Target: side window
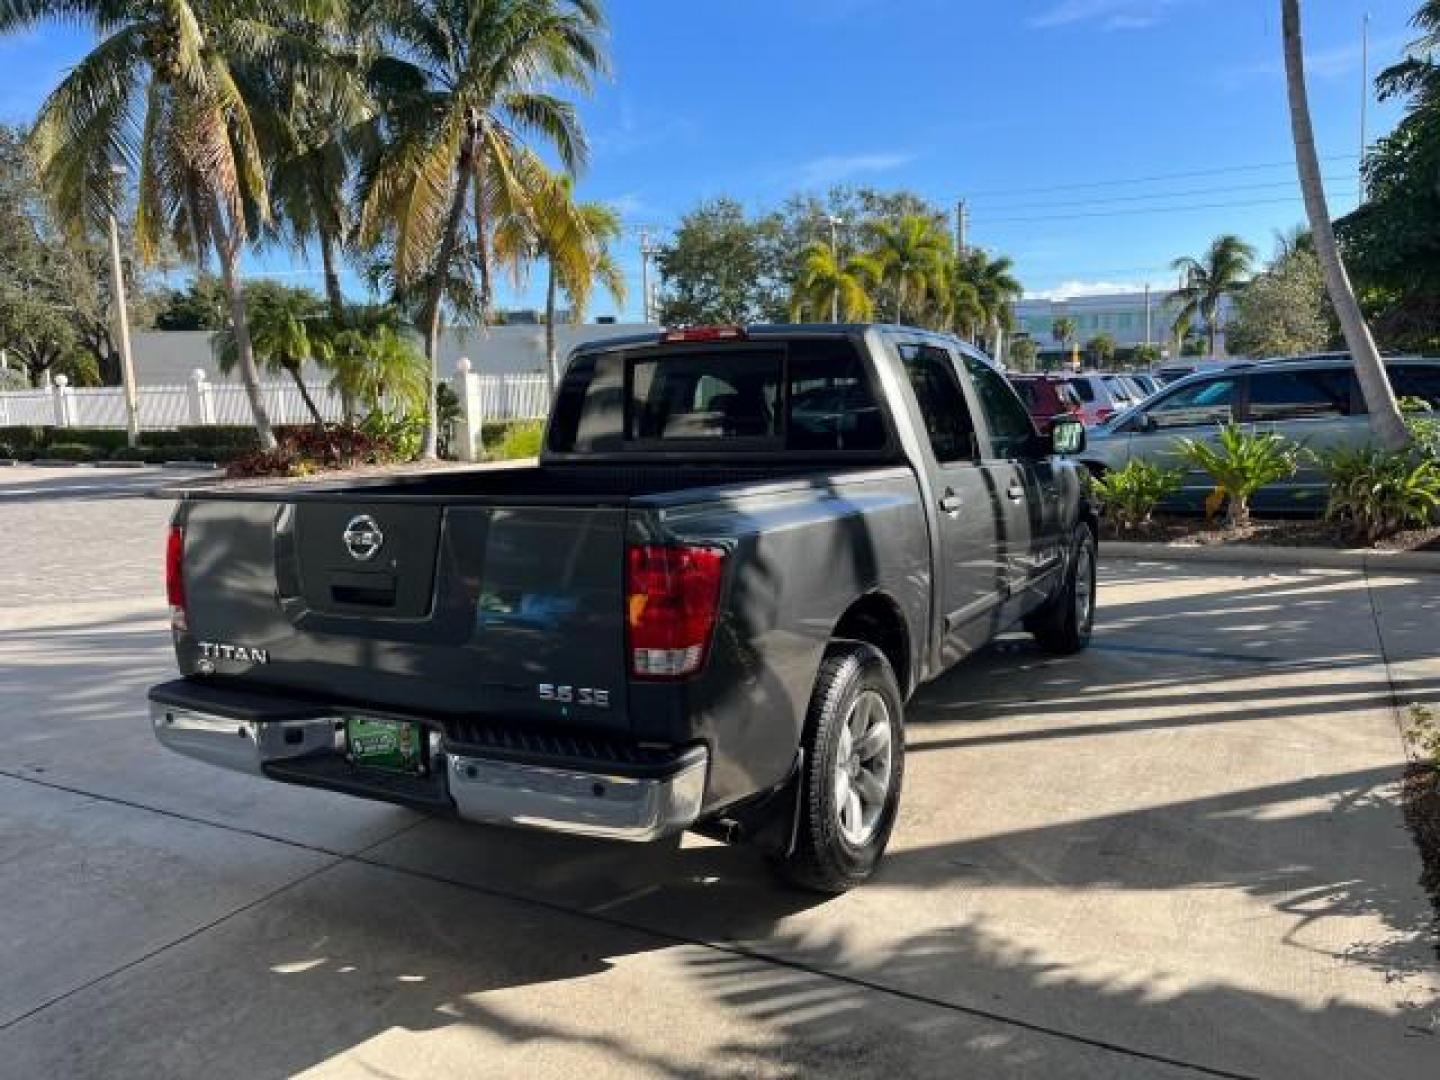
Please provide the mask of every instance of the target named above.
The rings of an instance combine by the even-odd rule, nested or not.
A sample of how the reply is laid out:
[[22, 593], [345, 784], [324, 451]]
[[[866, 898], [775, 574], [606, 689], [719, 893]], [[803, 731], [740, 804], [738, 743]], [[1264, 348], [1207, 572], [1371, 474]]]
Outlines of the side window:
[[1352, 413], [1353, 371], [1335, 368], [1319, 370], [1251, 373], [1249, 384], [1248, 418], [1255, 421], [1283, 421], [1345, 417]]
[[1418, 398], [1427, 401], [1433, 410], [1440, 410], [1440, 365], [1429, 366], [1417, 365], [1398, 365], [1388, 368], [1396, 396], [1401, 398], [1408, 397]]
[[975, 385], [978, 397], [990, 431], [993, 455], [1001, 460], [1022, 456], [1034, 441], [1035, 429], [1027, 410], [1002, 376], [986, 363], [967, 354], [963, 357], [966, 369]]
[[1093, 403], [1095, 400], [1095, 391], [1093, 385], [1087, 380], [1082, 379], [1073, 381], [1066, 383], [1077, 395], [1079, 399], [1085, 403]]
[[1184, 387], [1158, 401], [1146, 411], [1154, 428], [1159, 430], [1223, 424], [1233, 419], [1232, 405], [1236, 397], [1237, 381], [1233, 376], [1206, 380]]
[[943, 349], [925, 345], [901, 344], [900, 353], [905, 370], [914, 393], [937, 461], [943, 463], [972, 459], [976, 456], [976, 442], [974, 426], [949, 353]]
[[798, 342], [792, 345], [789, 358], [790, 406], [787, 447], [793, 450], [823, 451], [828, 450], [856, 451], [877, 450], [884, 447], [888, 437], [883, 417], [858, 353], [847, 345], [841, 350], [825, 340], [813, 342]]

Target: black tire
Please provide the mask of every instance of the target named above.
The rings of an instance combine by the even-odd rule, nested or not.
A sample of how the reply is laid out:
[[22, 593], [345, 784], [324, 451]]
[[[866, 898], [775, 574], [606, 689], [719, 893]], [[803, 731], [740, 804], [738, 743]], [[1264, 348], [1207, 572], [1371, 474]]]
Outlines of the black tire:
[[[799, 782], [799, 823], [792, 853], [771, 859], [777, 870], [788, 882], [806, 890], [835, 895], [859, 885], [872, 874], [888, 843], [898, 809], [904, 766], [903, 701], [891, 666], [881, 652], [869, 644], [847, 642], [831, 645], [821, 666], [809, 708], [803, 740], [804, 762]], [[871, 799], [874, 812], [866, 808], [861, 791], [877, 792], [876, 768], [867, 770], [848, 727], [868, 719], [873, 727], [888, 726], [888, 762], [882, 796]], [[844, 813], [839, 806], [841, 755], [848, 745], [857, 751], [845, 758], [853, 759], [845, 785], [861, 803], [858, 843], [846, 830], [857, 820], [847, 797]], [[883, 719], [875, 708], [877, 701], [885, 707]]]
[[[1061, 588], [1046, 604], [1028, 616], [1025, 625], [1042, 649], [1053, 654], [1068, 655], [1081, 651], [1089, 644], [1093, 628], [1096, 604], [1096, 562], [1097, 546], [1094, 532], [1088, 524], [1082, 524], [1077, 528]], [[1086, 577], [1085, 604], [1080, 603], [1080, 577]]]

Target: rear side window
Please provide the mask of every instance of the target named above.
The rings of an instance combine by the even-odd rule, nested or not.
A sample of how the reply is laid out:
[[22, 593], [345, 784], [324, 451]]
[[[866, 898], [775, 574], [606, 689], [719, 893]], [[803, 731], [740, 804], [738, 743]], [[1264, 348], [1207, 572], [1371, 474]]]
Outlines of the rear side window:
[[1396, 365], [1388, 368], [1395, 394], [1399, 397], [1412, 397], [1427, 401], [1432, 409], [1440, 410], [1440, 365], [1431, 366], [1417, 365]]
[[1177, 390], [1150, 407], [1148, 414], [1156, 429], [1182, 428], [1227, 423], [1233, 419], [1233, 403], [1236, 397], [1237, 379], [1225, 377], [1201, 381]]
[[1345, 417], [1351, 415], [1354, 384], [1354, 372], [1340, 367], [1316, 370], [1255, 373], [1250, 374], [1248, 416], [1253, 421], [1281, 421]]
[[1035, 407], [1042, 396], [1042, 385], [1036, 380], [1015, 380], [1011, 384], [1026, 406]]
[[1071, 385], [1063, 383], [1054, 383], [1057, 397], [1062, 407], [1067, 410], [1079, 409], [1082, 404], [1080, 397]]
[[901, 344], [900, 353], [904, 367], [918, 404], [936, 460], [941, 463], [972, 459], [977, 456], [975, 429], [949, 353], [944, 349], [927, 345]]
[[705, 450], [781, 448], [812, 452], [881, 450], [888, 442], [883, 416], [857, 349], [849, 341], [833, 339], [774, 343], [749, 343], [716, 347], [688, 346], [581, 355], [568, 371], [555, 404], [548, 447], [555, 452], [612, 452], [671, 444]]
[[1002, 376], [990, 366], [977, 358], [966, 355], [964, 361], [975, 387], [990, 430], [992, 455], [997, 458], [1006, 459], [1022, 456], [1033, 441], [1035, 430], [1028, 412]]
[[1096, 397], [1093, 385], [1087, 380], [1073, 380], [1066, 384], [1075, 392], [1080, 400], [1084, 403], [1093, 403]]

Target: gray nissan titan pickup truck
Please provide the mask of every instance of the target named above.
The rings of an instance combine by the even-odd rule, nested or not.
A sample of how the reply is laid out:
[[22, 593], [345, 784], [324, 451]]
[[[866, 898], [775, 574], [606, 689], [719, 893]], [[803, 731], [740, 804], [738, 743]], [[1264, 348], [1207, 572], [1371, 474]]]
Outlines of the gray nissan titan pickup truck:
[[1043, 439], [1007, 381], [969, 344], [924, 331], [882, 326], [783, 326], [678, 330], [584, 346], [573, 353], [551, 413], [538, 465], [278, 486], [191, 489], [180, 494], [167, 546], [167, 585], [180, 678], [149, 691], [153, 731], [166, 747], [220, 766], [476, 821], [646, 841], [687, 831], [760, 845], [789, 881], [835, 893], [867, 879], [889, 842], [903, 779], [905, 703], [916, 687], [1018, 623], [1053, 653], [1085, 647], [1094, 617], [1097, 521], [1083, 470], [1065, 458], [1083, 448], [1083, 427], [1063, 420]]

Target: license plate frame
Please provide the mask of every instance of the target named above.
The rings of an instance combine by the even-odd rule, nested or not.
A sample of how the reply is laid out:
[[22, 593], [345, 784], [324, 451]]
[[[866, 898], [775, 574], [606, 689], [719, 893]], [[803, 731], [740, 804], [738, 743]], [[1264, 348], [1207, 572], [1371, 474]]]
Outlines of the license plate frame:
[[424, 775], [427, 770], [426, 752], [427, 740], [424, 728], [415, 722], [360, 714], [345, 715], [345, 758], [356, 769], [411, 775]]

